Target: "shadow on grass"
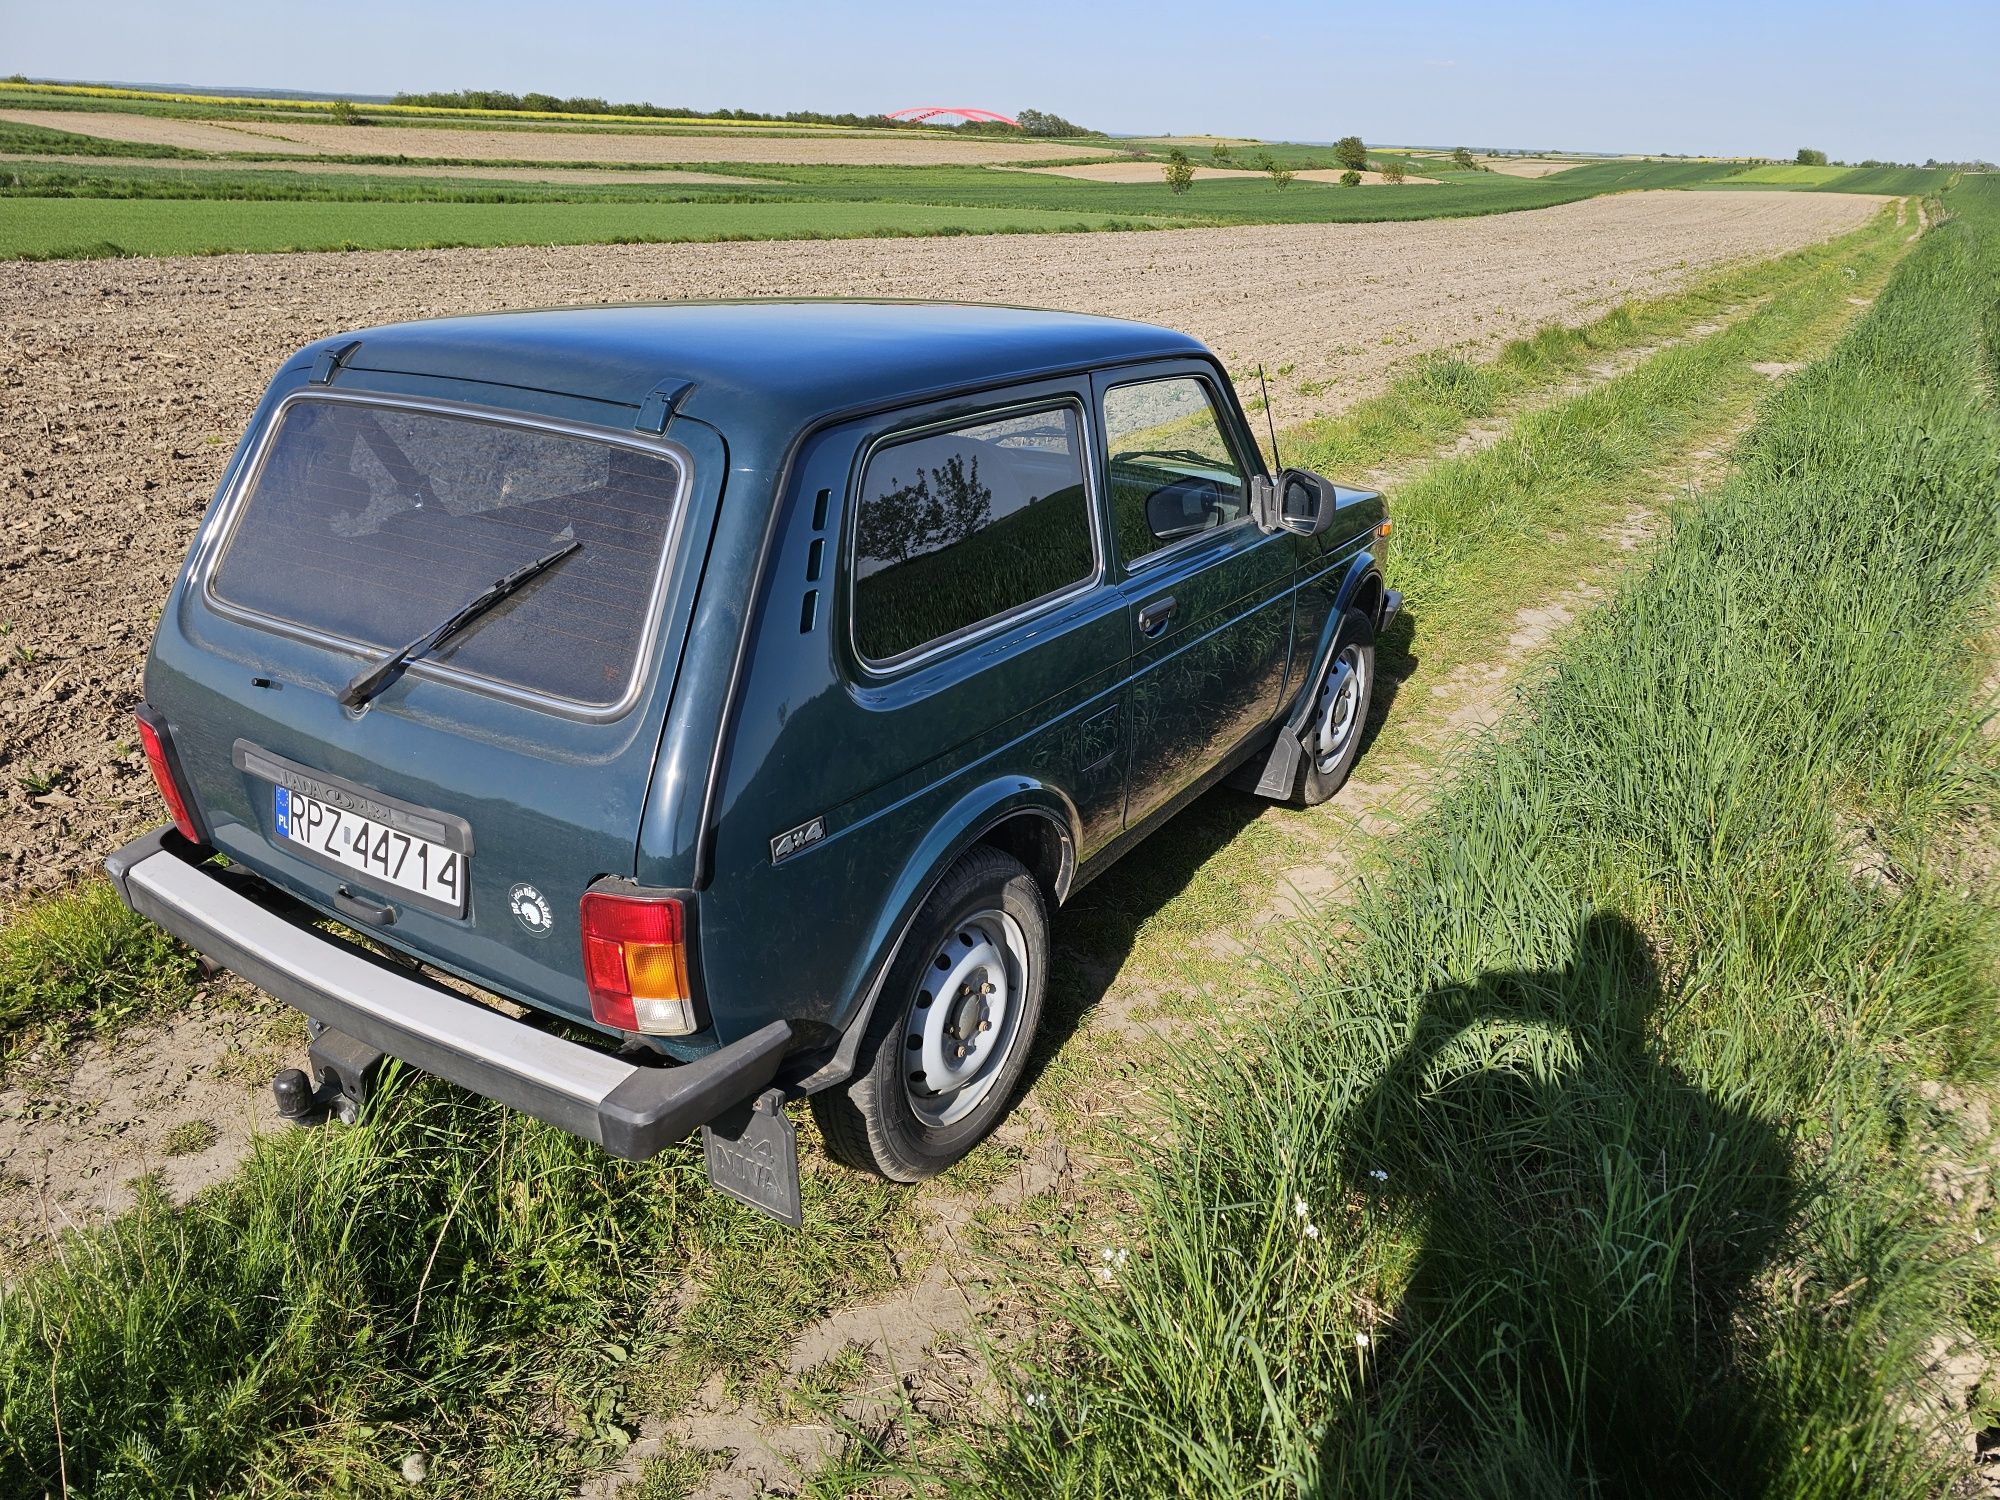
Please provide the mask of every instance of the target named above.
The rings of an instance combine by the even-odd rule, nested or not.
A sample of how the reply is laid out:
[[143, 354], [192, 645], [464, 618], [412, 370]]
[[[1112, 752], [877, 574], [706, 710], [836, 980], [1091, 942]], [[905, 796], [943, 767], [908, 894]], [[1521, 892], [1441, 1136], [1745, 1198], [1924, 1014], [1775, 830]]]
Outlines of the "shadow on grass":
[[1561, 970], [1489, 973], [1471, 985], [1437, 989], [1421, 998], [1407, 1044], [1345, 1118], [1342, 1171], [1356, 1194], [1388, 1207], [1419, 1249], [1372, 1378], [1347, 1415], [1328, 1424], [1327, 1474], [1413, 1470], [1484, 1493], [1721, 1494], [1756, 1490], [1760, 1459], [1784, 1441], [1762, 1412], [1740, 1315], [1753, 1281], [1768, 1263], [1797, 1197], [1786, 1148], [1772, 1124], [1710, 1095], [1661, 1058], [1648, 1023], [1662, 996], [1643, 938], [1622, 916], [1595, 914], [1579, 928], [1572, 961]]

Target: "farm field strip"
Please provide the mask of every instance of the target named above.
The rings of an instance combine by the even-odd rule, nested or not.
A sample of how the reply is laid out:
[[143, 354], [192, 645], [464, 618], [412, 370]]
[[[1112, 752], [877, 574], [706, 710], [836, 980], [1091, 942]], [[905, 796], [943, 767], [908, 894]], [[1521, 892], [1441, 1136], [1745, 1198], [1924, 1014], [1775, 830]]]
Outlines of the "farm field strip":
[[[1081, 950], [1066, 955], [1078, 971], [1086, 974], [1102, 967], [1107, 959], [1114, 974], [1128, 949], [1132, 952], [1125, 966], [1145, 975], [1150, 973], [1154, 981], [1177, 972], [1173, 955], [1187, 950], [1191, 922], [1194, 933], [1212, 927], [1217, 909], [1234, 911], [1239, 922], [1245, 909], [1254, 909], [1258, 890], [1268, 893], [1269, 872], [1264, 869], [1273, 848], [1269, 839], [1260, 840], [1257, 832], [1267, 820], [1261, 817], [1245, 825], [1225, 809], [1219, 813], [1224, 826], [1232, 824], [1239, 837], [1216, 840], [1217, 800], [1213, 798], [1157, 837], [1167, 841], [1158, 859], [1145, 861], [1150, 871], [1130, 875], [1114, 874], [1082, 897], [1082, 907], [1058, 922], [1058, 941]], [[397, 1107], [398, 1111], [417, 1109], [420, 1113], [394, 1121], [386, 1120], [361, 1131], [345, 1133], [346, 1142], [268, 1142], [259, 1148], [260, 1156], [247, 1184], [233, 1184], [206, 1210], [195, 1215], [194, 1223], [179, 1231], [184, 1234], [207, 1235], [206, 1225], [213, 1221], [219, 1232], [242, 1222], [241, 1215], [266, 1198], [286, 1202], [283, 1177], [310, 1165], [313, 1172], [329, 1172], [340, 1181], [343, 1189], [351, 1191], [357, 1180], [353, 1174], [390, 1169], [382, 1157], [394, 1162], [397, 1180], [408, 1184], [399, 1191], [398, 1210], [419, 1222], [435, 1223], [449, 1203], [458, 1220], [447, 1214], [444, 1226], [439, 1231], [439, 1243], [448, 1247], [442, 1262], [454, 1275], [462, 1264], [467, 1235], [484, 1243], [496, 1233], [484, 1191], [466, 1195], [463, 1184], [468, 1181], [456, 1167], [450, 1171], [459, 1198], [447, 1198], [442, 1182], [434, 1190], [419, 1179], [425, 1174], [415, 1174], [414, 1160], [405, 1160], [403, 1155], [421, 1141], [427, 1142], [424, 1149], [448, 1161], [472, 1164], [473, 1157], [460, 1157], [452, 1143], [460, 1130], [479, 1128], [471, 1122], [481, 1112], [476, 1105], [453, 1106], [472, 1112], [459, 1125], [444, 1121], [438, 1112], [447, 1103], [433, 1090], [410, 1097]], [[506, 1455], [511, 1462], [523, 1462], [519, 1450], [524, 1439], [516, 1418], [505, 1418], [490, 1424], [491, 1410], [478, 1403], [492, 1400], [495, 1391], [478, 1389], [476, 1377], [470, 1391], [465, 1383], [472, 1375], [443, 1354], [426, 1331], [423, 1343], [411, 1347], [437, 1350], [423, 1367], [426, 1392], [453, 1391], [455, 1404], [451, 1419], [440, 1422], [428, 1404], [437, 1398], [434, 1394], [419, 1397], [413, 1393], [400, 1355], [392, 1368], [375, 1372], [368, 1385], [377, 1407], [401, 1412], [396, 1421], [402, 1431], [422, 1433], [426, 1451], [433, 1453], [434, 1475], [470, 1474], [462, 1465], [476, 1461], [490, 1461], [496, 1450]], [[762, 1411], [774, 1421], [788, 1414], [795, 1419], [800, 1418], [806, 1389], [815, 1383], [832, 1381], [835, 1395], [865, 1373], [866, 1360], [842, 1362], [832, 1371], [808, 1369], [795, 1378], [780, 1373], [776, 1390], [759, 1384], [763, 1378], [755, 1373], [760, 1361], [747, 1357], [740, 1346], [730, 1358], [712, 1351], [691, 1354], [685, 1343], [693, 1325], [683, 1320], [675, 1336], [658, 1343], [661, 1331], [655, 1330], [640, 1367], [656, 1370], [662, 1367], [695, 1374], [727, 1368], [738, 1369], [733, 1388], [727, 1380], [719, 1389], [726, 1414]], [[944, 1254], [919, 1228], [924, 1214], [946, 1202], [957, 1202], [962, 1208], [968, 1195], [977, 1200], [976, 1212], [1005, 1216], [1010, 1200], [1007, 1192], [995, 1190], [994, 1182], [1014, 1177], [1019, 1150], [1011, 1151], [1003, 1135], [1002, 1143], [988, 1149], [945, 1183], [911, 1196], [911, 1202], [903, 1205], [910, 1217], [899, 1216], [889, 1228], [901, 1243], [918, 1247], [917, 1263], [927, 1263], [929, 1255]], [[625, 1391], [617, 1368], [607, 1371], [601, 1358], [593, 1362], [583, 1356], [583, 1352], [572, 1349], [547, 1370], [546, 1379], [555, 1383], [561, 1411], [573, 1411], [578, 1391], [599, 1391], [594, 1409], [611, 1413], [605, 1421], [628, 1426], [639, 1412], [628, 1404], [634, 1397]], [[616, 1276], [606, 1280], [601, 1270], [593, 1270], [587, 1256], [583, 1261], [570, 1254], [565, 1262], [569, 1282], [587, 1284], [594, 1298], [585, 1309], [567, 1308], [571, 1317], [581, 1316], [589, 1328], [605, 1330], [600, 1336], [620, 1341], [627, 1359], [634, 1351], [628, 1335], [621, 1331], [631, 1319], [630, 1289], [619, 1290]], [[800, 1288], [792, 1287], [782, 1309], [783, 1317], [765, 1316], [758, 1327], [764, 1336], [783, 1330], [785, 1316], [794, 1320], [792, 1332], [810, 1322], [810, 1308], [835, 1306], [865, 1296], [870, 1285], [881, 1286], [908, 1280], [914, 1268], [910, 1265], [882, 1280], [879, 1271], [857, 1279], [850, 1277], [836, 1284], [806, 1276], [802, 1302]], [[1076, 1095], [1095, 1092], [1106, 1086], [1107, 1070], [1117, 1071], [1120, 1056], [1114, 1047], [1104, 1059], [1084, 1060], [1076, 1056], [1081, 1049], [1071, 1047], [1051, 1065], [1036, 1093], [1068, 1098], [1055, 1107], [1064, 1118], [1077, 1117]], [[164, 1209], [142, 1207], [139, 1216], [127, 1225], [125, 1246], [113, 1258], [129, 1270], [135, 1263], [131, 1257], [143, 1253], [153, 1256], [164, 1254], [187, 1265], [197, 1264], [201, 1246], [200, 1241], [175, 1240], [175, 1226], [181, 1222], [167, 1219]], [[601, 1222], [603, 1211], [572, 1200], [579, 1189], [579, 1176], [561, 1152], [561, 1143], [544, 1140], [539, 1129], [514, 1120], [506, 1128], [526, 1133], [518, 1138], [525, 1163], [534, 1163], [540, 1172], [558, 1168], [561, 1193], [569, 1196], [546, 1204], [540, 1212], [555, 1215], [558, 1223], [566, 1213], [596, 1212]], [[382, 1447], [382, 1439], [354, 1429], [355, 1418], [348, 1418], [331, 1430], [321, 1429], [315, 1433], [315, 1441], [323, 1445], [318, 1451], [328, 1456], [313, 1458], [316, 1465], [341, 1464], [351, 1466], [352, 1473], [381, 1472], [379, 1465], [395, 1457]], [[783, 1253], [768, 1249], [753, 1252], [738, 1244], [731, 1244], [731, 1256], [722, 1266], [709, 1268], [712, 1274], [723, 1272], [740, 1280], [752, 1294], [772, 1295], [773, 1273], [767, 1263], [775, 1260], [785, 1275], [797, 1279], [801, 1269]], [[261, 1412], [248, 1428], [243, 1425], [246, 1414], [231, 1413], [226, 1433], [239, 1446], [247, 1442], [268, 1456], [266, 1460], [277, 1472], [288, 1472], [303, 1456], [257, 1423], [272, 1414]], [[109, 1421], [113, 1409], [102, 1405], [87, 1382], [65, 1398], [66, 1421], [89, 1421], [91, 1412], [99, 1412]], [[313, 1267], [313, 1257], [320, 1252], [309, 1246], [290, 1251], [280, 1245], [261, 1245], [260, 1253], [284, 1258], [288, 1253], [309, 1284], [329, 1291], [319, 1279], [326, 1273]], [[114, 1277], [98, 1272], [87, 1285], [72, 1282], [67, 1290], [51, 1284], [47, 1294], [61, 1299], [87, 1290], [93, 1298], [116, 1295]], [[533, 1310], [522, 1323], [501, 1332], [503, 1337], [548, 1340], [551, 1330], [545, 1320], [547, 1309]], [[439, 1283], [434, 1296], [447, 1300], [448, 1316], [464, 1317], [473, 1310], [463, 1305], [457, 1283], [448, 1276]], [[696, 1232], [705, 1235], [721, 1234], [724, 1242], [733, 1240], [727, 1221], [728, 1209], [719, 1210], [724, 1219], [717, 1221], [698, 1202], [692, 1209], [698, 1221], [712, 1226]], [[1172, 879], [1176, 870], [1187, 871], [1194, 877], [1185, 893], [1176, 897], [1148, 888], [1150, 879]], [[391, 1264], [370, 1268], [388, 1279], [371, 1281], [375, 1296], [392, 1295], [397, 1276], [412, 1275], [414, 1268], [400, 1272]], [[641, 1180], [621, 1183], [620, 1200], [659, 1189], [648, 1168]], [[1655, 423], [1646, 427], [1644, 436], [1656, 446], [1672, 446], [1671, 440], [1689, 436]], [[1072, 990], [1058, 998], [1063, 1006], [1090, 1010], [1100, 1003], [1095, 997]], [[589, 1441], [576, 1441], [572, 1425], [572, 1446], [560, 1451], [564, 1461], [577, 1461], [591, 1451]], [[614, 1209], [608, 1228], [599, 1231], [624, 1235], [631, 1232], [630, 1217]], [[1581, 511], [1589, 509], [1591, 501], [1585, 471], [1573, 471], [1584, 493], [1573, 496]], [[1826, 301], [1826, 289], [1815, 284], [1800, 289], [1799, 300], [1818, 303]], [[636, 1264], [656, 1264], [656, 1260], [634, 1243], [627, 1242]], [[182, 1283], [182, 1295], [197, 1297], [210, 1295], [202, 1284]], [[190, 1357], [229, 1360], [217, 1346], [205, 1354], [200, 1350], [189, 1351]], [[1509, 564], [1503, 547], [1484, 565], [1503, 569]], [[1728, 355], [1733, 359], [1765, 351], [1755, 346], [1732, 348]], [[1422, 505], [1416, 502], [1408, 512], [1399, 512], [1399, 521], [1406, 513], [1413, 519], [1421, 519]], [[359, 1398], [360, 1390], [344, 1374], [341, 1387]], [[1143, 911], [1148, 914], [1136, 929], [1130, 925], [1132, 912]], [[32, 1348], [17, 1344], [14, 1352], [25, 1360], [31, 1357]], [[1278, 835], [1281, 845], [1295, 845], [1299, 835]], [[260, 1266], [252, 1266], [244, 1274], [254, 1277], [269, 1273]], [[33, 1362], [19, 1367], [24, 1378], [34, 1377]], [[1765, 331], [1775, 336], [1783, 320], [1773, 319]], [[157, 1378], [168, 1378], [168, 1366], [155, 1366]], [[657, 1383], [650, 1376], [640, 1381], [642, 1388], [655, 1388]], [[739, 1239], [746, 1226], [738, 1222], [733, 1227], [733, 1237]], [[1308, 814], [1288, 815], [1302, 824], [1313, 818]], [[88, 1344], [88, 1329], [78, 1333], [80, 1347]], [[712, 1313], [741, 1313], [740, 1308], [711, 1309]], [[503, 1373], [497, 1378], [510, 1383], [522, 1377]], [[232, 1289], [232, 1295], [243, 1296], [249, 1288], [240, 1285]], [[1047, 1218], [1046, 1206], [1037, 1205], [1036, 1218]], [[713, 1291], [714, 1282], [702, 1282], [710, 1290], [696, 1293], [698, 1298]], [[78, 1378], [73, 1367], [62, 1378], [74, 1381]], [[1852, 312], [1852, 305], [1842, 297], [1838, 305]], [[1416, 552], [1420, 559], [1423, 546], [1420, 529]], [[369, 1166], [368, 1153], [373, 1153], [380, 1166]], [[198, 1465], [214, 1462], [210, 1459], [196, 1459], [198, 1472], [205, 1472]], [[1426, 670], [1438, 665], [1427, 653]], [[297, 1158], [290, 1167], [283, 1164], [287, 1155]], [[863, 1216], [881, 1211], [876, 1207], [867, 1207]], [[556, 1447], [544, 1433], [544, 1445], [552, 1449]], [[1559, 497], [1552, 485], [1549, 498], [1552, 502]], [[1083, 1018], [1072, 1013], [1067, 1025]], [[1643, 455], [1629, 453], [1625, 456], [1635, 461]], [[740, 1394], [734, 1399], [727, 1394], [732, 1388]], [[1537, 455], [1544, 460], [1552, 455], [1545, 451]], [[741, 1410], [735, 1404], [738, 1398], [746, 1404]], [[827, 1212], [830, 1205], [820, 1205], [818, 1211]], [[885, 1226], [878, 1220], [873, 1227], [879, 1230]], [[1118, 1005], [1106, 1001], [1107, 1008], [1116, 1009]], [[1248, 897], [1249, 907], [1238, 904]], [[1618, 377], [1629, 382], [1634, 375]], [[557, 1154], [552, 1158], [546, 1154], [553, 1149]], [[1174, 846], [1175, 839], [1181, 841], [1177, 851]], [[368, 1372], [355, 1372], [356, 1379]], [[753, 1239], [765, 1238], [752, 1232]], [[608, 1391], [603, 1381], [610, 1379]], [[461, 1226], [459, 1220], [472, 1221]], [[1649, 386], [1643, 394], [1652, 394]], [[369, 1243], [364, 1235], [360, 1243]], [[510, 1242], [516, 1237], [509, 1231]], [[688, 1170], [685, 1163], [678, 1170]]]
[[394, 124], [340, 125], [314, 120], [190, 120], [153, 115], [0, 108], [0, 121], [136, 143], [212, 152], [257, 151], [272, 155], [343, 155], [386, 152], [403, 156], [514, 160], [530, 154], [549, 163], [732, 161], [796, 164], [948, 165], [1101, 157], [1106, 149], [1034, 139], [942, 138], [918, 134], [751, 136], [728, 132], [547, 128], [507, 129], [485, 120], [480, 128]]
[[[183, 200], [36, 199], [33, 212], [0, 229], [0, 257], [40, 258], [143, 253], [162, 256], [352, 249], [471, 247], [518, 244], [567, 245], [790, 239], [892, 238], [949, 235], [1068, 232], [1145, 227], [1145, 217], [1084, 210], [942, 206], [890, 202], [825, 204], [800, 202], [581, 203], [205, 202], [198, 209]], [[1189, 220], [1162, 218], [1151, 227], [1170, 228]]]
[[[263, 179], [275, 187], [304, 174], [476, 182], [513, 182], [584, 186], [609, 185], [651, 185], [768, 186], [772, 179], [731, 175], [671, 167], [638, 168], [480, 165], [475, 164], [431, 165], [351, 162], [317, 159], [247, 163], [191, 158], [146, 158], [126, 181], [139, 181], [158, 172], [225, 174], [232, 178]], [[58, 154], [28, 155], [0, 152], [0, 170], [12, 168], [17, 182], [25, 173], [47, 173], [52, 167], [86, 169], [75, 175], [80, 187], [95, 193], [113, 158]]]
[[151, 788], [124, 723], [150, 620], [247, 415], [283, 352], [342, 327], [497, 306], [712, 295], [890, 295], [1044, 304], [1161, 321], [1202, 336], [1236, 372], [1267, 364], [1280, 423], [1337, 410], [1382, 388], [1406, 359], [1439, 348], [1477, 357], [1551, 322], [1586, 323], [1620, 300], [1682, 288], [1719, 265], [1794, 249], [1864, 223], [1876, 206], [1841, 196], [1646, 194], [1599, 199], [1512, 219], [1346, 227], [1287, 226], [1124, 235], [495, 251], [45, 264], [15, 268], [0, 286], [0, 319], [11, 349], [0, 380], [36, 398], [0, 403], [0, 532], [9, 546], [0, 579], [0, 729], [12, 756], [0, 792], [0, 891], [41, 888], [73, 878], [151, 808]]

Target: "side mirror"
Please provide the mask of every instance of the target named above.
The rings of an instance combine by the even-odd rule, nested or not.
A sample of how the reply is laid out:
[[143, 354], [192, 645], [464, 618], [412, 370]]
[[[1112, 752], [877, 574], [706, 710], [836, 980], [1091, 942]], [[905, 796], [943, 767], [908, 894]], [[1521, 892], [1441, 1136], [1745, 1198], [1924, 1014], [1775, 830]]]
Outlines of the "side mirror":
[[1260, 480], [1254, 485], [1253, 503], [1259, 527], [1268, 532], [1284, 530], [1306, 537], [1319, 537], [1331, 526], [1340, 495], [1339, 486], [1317, 474], [1304, 469], [1284, 469], [1272, 480]]

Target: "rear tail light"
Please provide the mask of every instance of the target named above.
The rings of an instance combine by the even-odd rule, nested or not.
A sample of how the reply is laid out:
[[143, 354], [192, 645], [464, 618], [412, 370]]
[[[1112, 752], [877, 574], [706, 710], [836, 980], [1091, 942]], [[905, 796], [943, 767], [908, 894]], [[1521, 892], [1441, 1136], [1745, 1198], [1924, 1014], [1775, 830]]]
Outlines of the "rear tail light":
[[143, 751], [157, 787], [180, 834], [190, 842], [199, 845], [207, 841], [185, 792], [178, 771], [178, 764], [164, 720], [147, 705], [141, 704], [136, 713], [137, 726]]
[[592, 891], [583, 895], [580, 914], [585, 974], [594, 1018], [602, 1024], [622, 1030], [659, 1035], [683, 1035], [698, 1029], [689, 985], [685, 909], [679, 898]]

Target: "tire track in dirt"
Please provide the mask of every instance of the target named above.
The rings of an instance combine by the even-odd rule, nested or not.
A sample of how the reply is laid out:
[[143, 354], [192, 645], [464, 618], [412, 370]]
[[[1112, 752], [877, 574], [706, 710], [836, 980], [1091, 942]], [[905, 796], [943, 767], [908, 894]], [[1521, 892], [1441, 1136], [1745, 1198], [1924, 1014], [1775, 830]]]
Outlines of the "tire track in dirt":
[[1832, 194], [1634, 193], [1492, 218], [1372, 225], [1298, 225], [1140, 233], [286, 255], [12, 264], [0, 290], [0, 702], [0, 894], [60, 885], [153, 816], [151, 788], [128, 722], [152, 621], [235, 440], [272, 370], [291, 349], [329, 333], [385, 321], [514, 306], [700, 296], [846, 295], [935, 297], [1037, 304], [1166, 322], [1202, 337], [1235, 369], [1259, 360], [1295, 371], [1273, 394], [1280, 421], [1330, 413], [1380, 389], [1409, 357], [1446, 348], [1477, 355], [1550, 322], [1580, 323], [1627, 296], [1664, 294], [1727, 262], [1776, 254], [1856, 228], [1881, 200]]

